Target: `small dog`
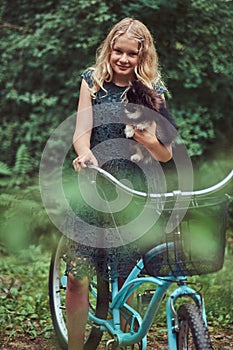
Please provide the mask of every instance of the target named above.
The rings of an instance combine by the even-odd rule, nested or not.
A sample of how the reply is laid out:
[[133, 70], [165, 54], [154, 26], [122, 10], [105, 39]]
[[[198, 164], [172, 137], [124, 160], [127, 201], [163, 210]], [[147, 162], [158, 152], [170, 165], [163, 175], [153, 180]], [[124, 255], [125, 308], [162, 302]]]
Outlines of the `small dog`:
[[[177, 134], [175, 121], [170, 115], [167, 110], [164, 102], [157, 92], [155, 90], [148, 87], [138, 80], [136, 80], [131, 82], [130, 88], [126, 91], [125, 100], [125, 120], [126, 125], [125, 130], [125, 134], [128, 139], [134, 136], [134, 127], [140, 130], [146, 130], [155, 120], [156, 124], [156, 136], [161, 143], [165, 145], [170, 145], [175, 139]], [[152, 162], [152, 158], [146, 149], [138, 144], [135, 148], [134, 153], [131, 157], [131, 161], [138, 162], [143, 161], [144, 163], [148, 163]]]

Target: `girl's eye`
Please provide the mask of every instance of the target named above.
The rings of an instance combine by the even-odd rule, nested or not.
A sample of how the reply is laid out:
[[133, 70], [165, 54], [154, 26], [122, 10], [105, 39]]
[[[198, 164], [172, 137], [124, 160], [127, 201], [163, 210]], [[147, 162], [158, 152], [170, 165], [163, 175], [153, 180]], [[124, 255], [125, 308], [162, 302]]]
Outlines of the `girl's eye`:
[[[112, 50], [117, 54], [120, 55], [124, 54], [122, 53], [124, 52], [120, 49], [115, 48], [115, 49]], [[130, 57], [134, 57], [138, 56], [138, 53], [136, 52], [129, 52], [127, 55]]]
[[131, 55], [129, 56], [134, 57], [138, 55], [136, 52], [133, 52], [129, 54]]

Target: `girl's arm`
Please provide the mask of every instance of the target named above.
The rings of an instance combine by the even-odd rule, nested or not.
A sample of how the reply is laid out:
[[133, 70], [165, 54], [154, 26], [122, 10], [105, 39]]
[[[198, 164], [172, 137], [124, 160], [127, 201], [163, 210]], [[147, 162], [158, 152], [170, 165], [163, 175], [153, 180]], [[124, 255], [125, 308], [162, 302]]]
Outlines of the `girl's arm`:
[[80, 168], [86, 167], [85, 163], [89, 162], [95, 165], [99, 165], [97, 161], [90, 149], [90, 140], [92, 131], [93, 123], [93, 114], [91, 97], [87, 83], [83, 80], [81, 85], [80, 92], [76, 124], [75, 132], [73, 138], [73, 142], [74, 148], [78, 156], [74, 159], [73, 164], [75, 170], [79, 172]]
[[161, 143], [160, 143], [155, 134], [156, 128], [156, 124], [154, 121], [149, 129], [141, 131], [135, 128], [135, 133], [133, 137], [136, 141], [142, 144], [151, 154], [153, 158], [161, 162], [165, 162], [169, 161], [172, 157], [172, 146], [170, 145], [166, 146]]

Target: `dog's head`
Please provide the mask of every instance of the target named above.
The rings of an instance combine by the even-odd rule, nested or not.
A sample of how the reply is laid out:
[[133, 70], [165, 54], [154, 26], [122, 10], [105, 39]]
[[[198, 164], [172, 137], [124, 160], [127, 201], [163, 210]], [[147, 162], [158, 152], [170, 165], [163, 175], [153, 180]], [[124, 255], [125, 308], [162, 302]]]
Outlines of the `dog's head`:
[[140, 81], [136, 80], [135, 80], [133, 81], [132, 81], [129, 88], [126, 93], [126, 98], [127, 102], [133, 104], [142, 105], [148, 108], [156, 110], [159, 110], [160, 104], [160, 98], [155, 90], [148, 87]]
[[130, 86], [126, 93], [125, 98], [125, 113], [128, 119], [136, 122], [144, 120], [153, 120], [154, 118], [153, 114], [159, 107], [159, 99], [157, 94], [154, 90], [149, 88], [141, 82], [137, 80], [131, 82]]
[[133, 103], [127, 103], [125, 106], [125, 114], [128, 119], [132, 122], [136, 122], [140, 121], [145, 113], [143, 113], [143, 107], [142, 105], [138, 105]]

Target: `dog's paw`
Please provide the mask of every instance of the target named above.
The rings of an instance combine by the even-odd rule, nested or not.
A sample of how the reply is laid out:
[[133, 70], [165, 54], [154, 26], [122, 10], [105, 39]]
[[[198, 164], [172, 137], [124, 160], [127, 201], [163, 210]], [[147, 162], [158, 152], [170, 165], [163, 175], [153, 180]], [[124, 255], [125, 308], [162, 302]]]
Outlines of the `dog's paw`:
[[137, 124], [136, 127], [137, 129], [142, 131], [148, 128], [149, 128], [151, 123], [147, 121], [143, 121], [143, 122]]
[[136, 125], [136, 128], [139, 130], [143, 131], [145, 128], [145, 124], [144, 123], [140, 123]]
[[125, 130], [125, 134], [127, 138], [129, 138], [133, 137], [134, 133], [134, 130], [132, 126], [130, 125], [126, 125]]
[[142, 159], [142, 158], [138, 153], [134, 153], [136, 154], [133, 154], [130, 158], [131, 161], [137, 163], [141, 161]]

